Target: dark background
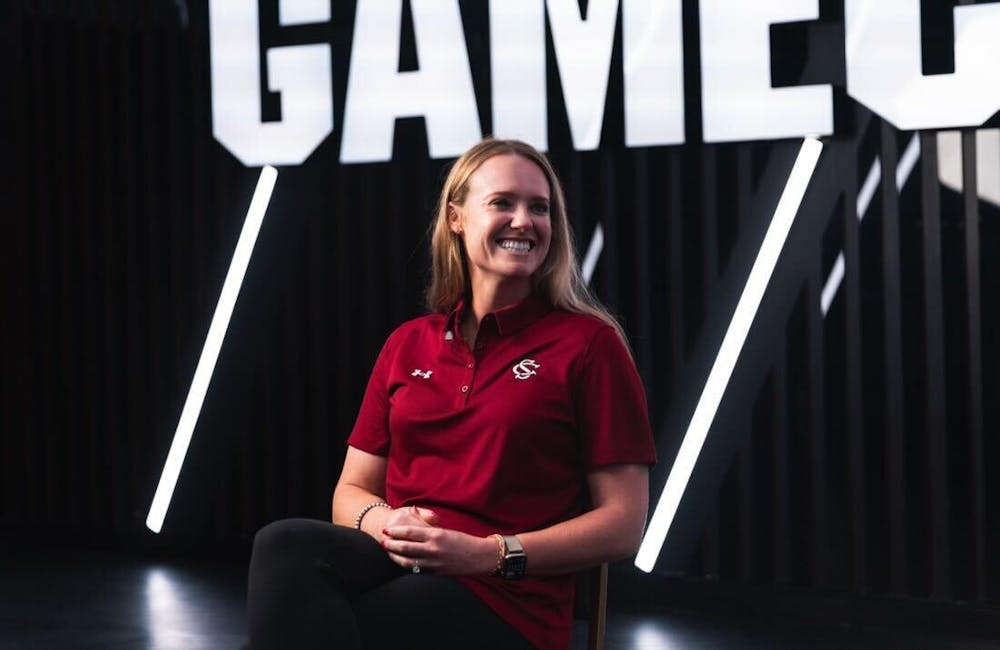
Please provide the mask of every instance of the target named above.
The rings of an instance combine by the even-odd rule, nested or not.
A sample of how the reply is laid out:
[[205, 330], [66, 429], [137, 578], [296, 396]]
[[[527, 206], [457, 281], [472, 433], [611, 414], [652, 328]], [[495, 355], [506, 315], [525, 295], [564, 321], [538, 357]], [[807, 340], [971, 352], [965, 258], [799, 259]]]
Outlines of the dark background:
[[[4, 100], [12, 176], [4, 212], [0, 478], [0, 534], [9, 539], [60, 538], [81, 543], [246, 553], [254, 530], [277, 517], [329, 517], [329, 501], [367, 377], [384, 337], [401, 321], [419, 314], [428, 265], [426, 229], [447, 161], [428, 159], [422, 119], [399, 120], [391, 163], [341, 166], [338, 157], [354, 5], [337, 1], [329, 24], [279, 29], [276, 0], [260, 0], [262, 48], [309, 42], [332, 43], [336, 130], [302, 166], [282, 168], [161, 537], [155, 538], [143, 525], [259, 171], [246, 168], [212, 138], [206, 2], [162, 0], [143, 2], [9, 2], [2, 11], [8, 72]], [[1000, 544], [998, 326], [1000, 216], [996, 207], [938, 186], [933, 132], [919, 134], [924, 154], [902, 193], [889, 181], [909, 139], [845, 96], [841, 3], [823, 1], [821, 22], [773, 27], [775, 84], [835, 83], [837, 122], [717, 418], [655, 579], [746, 585], [786, 585], [824, 591], [996, 604], [1000, 596], [1000, 560], [988, 551]], [[549, 46], [550, 154], [567, 187], [571, 217], [582, 254], [599, 222], [606, 242], [592, 285], [627, 327], [646, 386], [661, 461], [653, 473], [653, 496], [658, 495], [797, 150], [797, 141], [701, 145], [697, 4], [684, 1], [687, 142], [684, 146], [626, 150], [623, 135], [620, 26], [613, 58], [601, 147], [595, 152], [573, 152], [550, 41]], [[487, 4], [462, 2], [467, 42], [484, 131], [490, 131]], [[950, 3], [925, 3], [925, 72], [948, 72], [951, 58]], [[854, 209], [859, 186], [878, 157], [887, 177], [860, 226]], [[847, 277], [827, 318], [820, 313], [819, 292], [840, 250], [847, 258]], [[416, 66], [407, 12], [400, 66]], [[280, 118], [274, 96], [262, 98], [265, 117]]]

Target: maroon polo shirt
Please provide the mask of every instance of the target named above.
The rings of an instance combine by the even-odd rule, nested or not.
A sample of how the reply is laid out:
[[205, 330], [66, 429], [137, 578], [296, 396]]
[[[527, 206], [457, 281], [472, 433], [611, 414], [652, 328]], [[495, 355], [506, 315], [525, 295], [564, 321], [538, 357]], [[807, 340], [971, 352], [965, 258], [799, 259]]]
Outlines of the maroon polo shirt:
[[[416, 505], [431, 508], [440, 516], [440, 526], [479, 536], [521, 533], [545, 528], [579, 514], [587, 492], [586, 473], [612, 464], [656, 462], [644, 391], [631, 357], [612, 327], [597, 318], [556, 309], [536, 294], [520, 304], [484, 316], [472, 350], [461, 338], [462, 303], [451, 314], [432, 314], [405, 323], [390, 335], [375, 365], [349, 444], [369, 453], [387, 457], [386, 500], [395, 508]], [[569, 648], [572, 623], [574, 576], [530, 576], [532, 558], [528, 556], [528, 576], [519, 581], [467, 576], [458, 579], [537, 646], [544, 648]]]

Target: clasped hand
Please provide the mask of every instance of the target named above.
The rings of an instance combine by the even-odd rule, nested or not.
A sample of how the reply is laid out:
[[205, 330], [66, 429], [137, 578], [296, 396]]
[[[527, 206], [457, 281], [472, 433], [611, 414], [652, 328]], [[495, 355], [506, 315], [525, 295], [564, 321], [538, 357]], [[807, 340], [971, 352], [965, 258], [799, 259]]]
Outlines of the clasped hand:
[[490, 538], [482, 538], [438, 526], [438, 515], [429, 509], [413, 506], [393, 510], [385, 521], [381, 543], [391, 560], [400, 566], [409, 569], [418, 565], [421, 570], [453, 575], [488, 574], [495, 568], [497, 555], [497, 543]]

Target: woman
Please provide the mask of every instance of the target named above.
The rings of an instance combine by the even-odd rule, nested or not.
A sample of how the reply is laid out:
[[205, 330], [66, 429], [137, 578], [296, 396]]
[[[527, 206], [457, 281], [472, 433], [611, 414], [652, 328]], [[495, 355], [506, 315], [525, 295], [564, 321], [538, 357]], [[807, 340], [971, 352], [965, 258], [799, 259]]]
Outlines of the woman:
[[404, 324], [389, 337], [373, 370], [333, 498], [333, 524], [294, 519], [269, 525], [257, 533], [249, 578], [250, 633], [252, 647], [428, 647], [567, 648], [571, 637], [574, 571], [633, 554], [638, 545], [647, 513], [649, 464], [655, 461], [643, 390], [619, 326], [589, 295], [579, 273], [560, 186], [548, 159], [524, 142], [488, 139], [469, 150], [453, 166], [442, 191], [432, 234], [433, 278], [427, 297], [432, 313]]

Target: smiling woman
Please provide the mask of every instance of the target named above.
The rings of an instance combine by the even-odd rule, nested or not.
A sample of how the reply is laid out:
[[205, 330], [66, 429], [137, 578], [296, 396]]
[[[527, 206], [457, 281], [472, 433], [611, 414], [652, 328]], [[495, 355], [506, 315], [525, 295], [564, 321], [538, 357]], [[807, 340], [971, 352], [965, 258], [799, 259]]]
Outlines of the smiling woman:
[[433, 279], [427, 295], [432, 314], [403, 324], [388, 338], [371, 375], [333, 500], [333, 523], [292, 519], [273, 523], [258, 532], [250, 567], [248, 602], [252, 647], [299, 647], [567, 648], [570, 642], [575, 571], [635, 553], [642, 532], [648, 504], [648, 467], [655, 459], [643, 388], [618, 325], [590, 295], [580, 278], [561, 189], [547, 158], [528, 145], [517, 141], [485, 140], [455, 162], [442, 191], [432, 232]]
[[463, 339], [472, 343], [479, 326], [478, 316], [492, 311], [489, 307], [514, 305], [532, 293], [532, 278], [547, 256], [551, 237], [549, 184], [542, 170], [533, 162], [517, 154], [503, 154], [487, 159], [470, 177], [463, 197], [447, 203], [448, 224], [452, 233], [462, 240], [465, 266], [471, 287], [472, 305], [461, 325]]
[[463, 240], [471, 283], [478, 289], [472, 293], [477, 300], [517, 301], [531, 293], [531, 276], [540, 267], [548, 252], [551, 233], [549, 207], [550, 199], [548, 182], [540, 167], [515, 153], [491, 157], [470, 177], [464, 202], [452, 201], [448, 204], [449, 225], [452, 231]]

